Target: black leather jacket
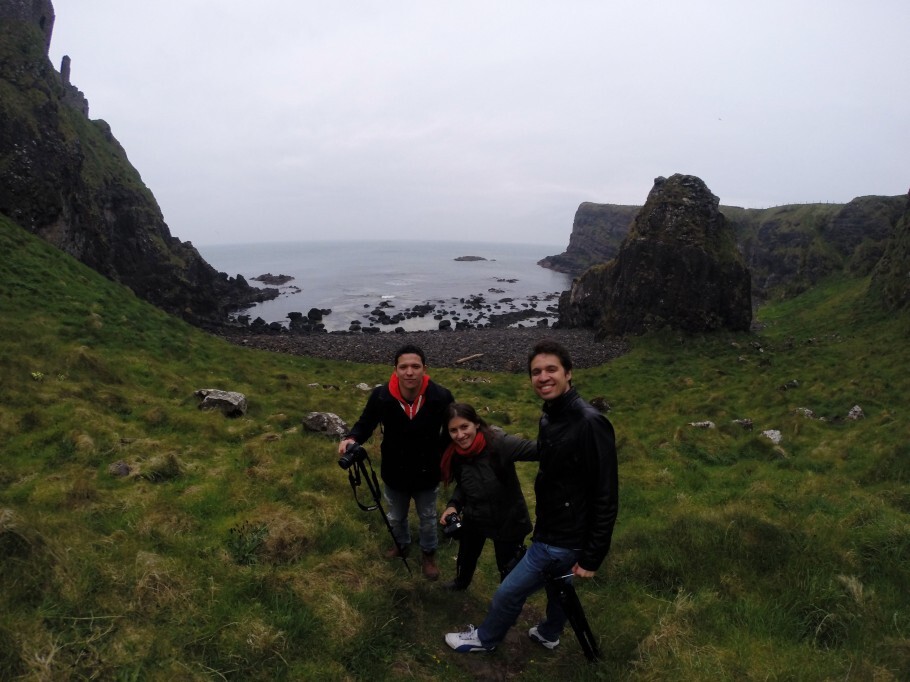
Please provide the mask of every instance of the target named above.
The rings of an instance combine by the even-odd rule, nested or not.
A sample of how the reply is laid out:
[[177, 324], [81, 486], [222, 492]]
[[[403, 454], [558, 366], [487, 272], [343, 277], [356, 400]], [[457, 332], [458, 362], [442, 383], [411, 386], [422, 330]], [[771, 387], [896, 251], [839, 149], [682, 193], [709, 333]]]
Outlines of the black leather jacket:
[[348, 435], [361, 444], [370, 438], [377, 425], [382, 424], [381, 461], [381, 476], [384, 482], [393, 489], [408, 493], [435, 488], [439, 484], [441, 454], [449, 439], [444, 430], [446, 408], [454, 400], [450, 391], [430, 380], [425, 395], [426, 401], [413, 419], [409, 419], [396, 399], [390, 392], [387, 384], [374, 388], [360, 417]]
[[614, 430], [609, 420], [579, 396], [574, 388], [555, 400], [545, 403], [540, 423], [538, 443], [540, 466], [535, 485], [537, 514], [533, 540], [579, 551], [578, 563], [583, 569], [596, 571], [608, 553], [618, 509], [618, 477]]
[[455, 453], [452, 458], [452, 472], [456, 486], [448, 505], [457, 508], [467, 528], [468, 524], [485, 537], [494, 540], [522, 542], [531, 530], [530, 517], [515, 467], [514, 462], [537, 460], [537, 446], [535, 442], [509, 435], [493, 426], [493, 435], [488, 441], [484, 451], [472, 457], [463, 457]]

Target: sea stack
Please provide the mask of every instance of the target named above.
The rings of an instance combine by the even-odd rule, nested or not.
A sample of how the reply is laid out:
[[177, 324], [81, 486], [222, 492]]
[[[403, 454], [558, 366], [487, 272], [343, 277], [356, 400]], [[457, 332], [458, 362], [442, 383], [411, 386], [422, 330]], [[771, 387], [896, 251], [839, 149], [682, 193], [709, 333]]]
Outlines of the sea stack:
[[748, 331], [752, 319], [750, 274], [736, 246], [733, 231], [719, 209], [719, 200], [698, 177], [676, 174], [669, 178], [657, 177], [645, 204], [637, 215], [615, 258], [607, 263], [591, 267], [573, 282], [572, 288], [561, 296], [559, 306], [560, 324], [569, 327], [593, 327], [600, 337], [643, 333], [663, 328], [675, 329], [693, 333], [718, 330]]

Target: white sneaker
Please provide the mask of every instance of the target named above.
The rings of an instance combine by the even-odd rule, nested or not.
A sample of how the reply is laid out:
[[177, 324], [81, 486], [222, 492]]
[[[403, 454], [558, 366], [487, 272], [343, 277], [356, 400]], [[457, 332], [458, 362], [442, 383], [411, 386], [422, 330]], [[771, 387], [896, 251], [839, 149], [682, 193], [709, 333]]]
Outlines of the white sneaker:
[[545, 638], [539, 633], [537, 625], [529, 630], [528, 634], [529, 638], [550, 650], [554, 649], [559, 645], [560, 641], [558, 638], [552, 641]]
[[445, 637], [446, 643], [454, 650], [461, 653], [474, 652], [489, 652], [494, 650], [496, 646], [490, 647], [485, 647], [481, 642], [473, 625], [469, 625], [467, 632], [448, 633]]

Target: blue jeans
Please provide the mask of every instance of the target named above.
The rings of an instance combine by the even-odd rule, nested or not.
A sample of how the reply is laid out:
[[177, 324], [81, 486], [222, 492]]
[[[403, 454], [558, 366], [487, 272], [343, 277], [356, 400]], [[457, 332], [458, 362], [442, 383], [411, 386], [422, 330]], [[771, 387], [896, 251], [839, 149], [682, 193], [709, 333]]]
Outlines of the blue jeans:
[[[515, 624], [527, 598], [545, 586], [546, 575], [561, 576], [569, 574], [577, 559], [577, 551], [534, 541], [525, 555], [505, 579], [494, 594], [487, 616], [476, 632], [483, 646], [490, 647], [498, 645], [505, 637], [510, 627]], [[557, 640], [565, 625], [567, 616], [556, 599], [548, 599], [545, 620], [538, 624], [538, 632], [547, 640]]]
[[413, 497], [417, 514], [419, 519], [419, 538], [421, 549], [426, 552], [434, 552], [438, 547], [437, 523], [437, 496], [438, 486], [412, 493], [396, 490], [384, 484], [384, 496], [387, 507], [387, 517], [392, 527], [393, 534], [398, 544], [405, 548], [411, 543], [408, 515], [411, 497]]

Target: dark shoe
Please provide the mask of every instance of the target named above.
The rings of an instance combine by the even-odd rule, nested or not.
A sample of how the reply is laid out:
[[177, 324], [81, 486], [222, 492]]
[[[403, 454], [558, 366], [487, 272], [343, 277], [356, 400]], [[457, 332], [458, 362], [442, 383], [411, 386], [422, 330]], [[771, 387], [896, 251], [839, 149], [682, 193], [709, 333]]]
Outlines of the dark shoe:
[[453, 580], [442, 585], [443, 589], [450, 591], [463, 591], [467, 589], [467, 585], [463, 585], [456, 580]]
[[390, 559], [397, 558], [406, 558], [408, 555], [408, 546], [402, 547], [400, 551], [398, 546], [395, 545], [385, 552], [385, 557]]
[[554, 640], [549, 640], [539, 633], [537, 626], [533, 626], [528, 632], [529, 638], [545, 647], [546, 648], [551, 650], [556, 648], [560, 642], [559, 637]]
[[429, 580], [434, 581], [439, 578], [439, 570], [436, 563], [436, 558], [435, 551], [431, 552], [423, 551], [421, 563], [423, 575]]

